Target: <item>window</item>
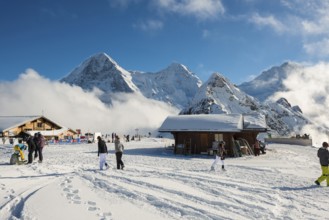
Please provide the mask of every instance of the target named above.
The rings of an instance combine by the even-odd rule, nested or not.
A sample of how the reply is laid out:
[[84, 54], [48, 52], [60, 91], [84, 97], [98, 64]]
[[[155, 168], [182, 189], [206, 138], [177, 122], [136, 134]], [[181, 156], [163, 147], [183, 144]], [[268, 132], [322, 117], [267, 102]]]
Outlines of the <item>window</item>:
[[222, 141], [223, 139], [223, 134], [215, 134], [215, 141]]
[[38, 122], [37, 125], [38, 128], [42, 128], [42, 123], [40, 122]]

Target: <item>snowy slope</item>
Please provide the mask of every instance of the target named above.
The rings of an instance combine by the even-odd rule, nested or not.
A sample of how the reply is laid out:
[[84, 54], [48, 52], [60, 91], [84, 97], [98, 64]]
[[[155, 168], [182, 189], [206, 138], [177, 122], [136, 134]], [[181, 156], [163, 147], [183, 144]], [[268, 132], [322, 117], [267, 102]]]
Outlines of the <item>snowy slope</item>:
[[176, 156], [164, 146], [170, 146], [172, 141], [165, 139], [154, 139], [150, 138], [135, 142], [124, 143], [126, 149], [123, 156], [126, 170], [115, 170], [115, 158], [112, 143], [108, 145], [110, 152], [107, 159], [111, 169], [99, 172], [96, 144], [80, 145], [66, 145], [46, 146], [44, 150], [44, 162], [18, 166], [14, 165], [8, 165], [9, 158], [12, 152], [12, 147], [8, 145], [0, 145], [0, 215], [0, 219], [38, 219], [42, 220], [73, 219], [104, 220], [115, 219], [156, 220], [169, 219], [173, 220], [210, 219], [245, 220], [262, 219], [328, 219], [328, 206], [327, 202], [328, 189], [323, 182], [321, 186], [315, 186], [314, 182], [321, 173], [319, 163], [316, 154], [318, 148], [289, 145], [279, 145], [271, 144], [267, 146], [267, 153], [258, 157], [250, 156], [245, 156], [238, 158], [226, 158], [226, 171], [209, 171], [214, 158], [206, 156]]
[[177, 63], [173, 63], [165, 69], [155, 73], [143, 73], [135, 71], [133, 73], [132, 71], [133, 81], [137, 87], [138, 87], [145, 97], [165, 102], [177, 107], [181, 109], [186, 106], [190, 102], [197, 92], [202, 83], [200, 79], [185, 66]]

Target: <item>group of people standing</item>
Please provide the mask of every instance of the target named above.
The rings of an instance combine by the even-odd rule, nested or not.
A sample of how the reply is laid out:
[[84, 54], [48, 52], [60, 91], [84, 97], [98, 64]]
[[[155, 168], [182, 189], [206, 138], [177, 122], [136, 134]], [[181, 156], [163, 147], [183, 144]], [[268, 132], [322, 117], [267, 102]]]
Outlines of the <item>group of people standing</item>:
[[[98, 143], [98, 148], [99, 164], [100, 170], [103, 170], [104, 165], [107, 170], [109, 167], [106, 161], [106, 156], [108, 153], [108, 149], [106, 144], [104, 140], [99, 136], [97, 137]], [[117, 169], [119, 169], [123, 170], [124, 168], [124, 164], [122, 160], [123, 150], [124, 152], [124, 146], [120, 141], [120, 140], [119, 136], [116, 135], [114, 140], [116, 159]]]
[[45, 145], [45, 139], [43, 135], [39, 132], [37, 133], [35, 133], [34, 136], [27, 136], [25, 140], [28, 146], [28, 163], [32, 163], [35, 159], [39, 158], [38, 162], [41, 163], [43, 160], [43, 149]]
[[[22, 162], [32, 163], [35, 159], [39, 158], [39, 160], [40, 164], [43, 160], [43, 149], [45, 145], [45, 139], [42, 134], [39, 132], [34, 135], [35, 136], [28, 135], [23, 138], [18, 140], [18, 144], [15, 145], [14, 148], [15, 153], [18, 153]], [[28, 150], [28, 160], [26, 161], [25, 157], [24, 152], [27, 148]], [[23, 140], [25, 141], [27, 145], [23, 144]], [[16, 162], [12, 163], [15, 164], [15, 163]]]

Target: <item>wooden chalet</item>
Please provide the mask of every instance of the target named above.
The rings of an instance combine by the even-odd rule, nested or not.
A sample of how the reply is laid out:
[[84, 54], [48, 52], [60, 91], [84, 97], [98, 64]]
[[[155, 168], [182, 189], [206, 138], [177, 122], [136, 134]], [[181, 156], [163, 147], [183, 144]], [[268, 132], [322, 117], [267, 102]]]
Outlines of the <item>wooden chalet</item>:
[[225, 141], [225, 146], [228, 152], [229, 156], [237, 156], [237, 148], [239, 148], [243, 145], [250, 145], [247, 147], [251, 147], [255, 143], [257, 136], [260, 132], [267, 132], [267, 127], [264, 115], [227, 114], [202, 114], [198, 115], [186, 115], [168, 116], [161, 126], [158, 132], [169, 132], [173, 134], [175, 140], [174, 153], [177, 154], [213, 154], [217, 149], [219, 141]]
[[0, 116], [0, 136], [4, 138], [14, 138], [18, 136], [23, 132], [33, 135], [39, 131], [47, 140], [54, 139], [65, 139], [69, 137], [71, 138], [77, 135], [77, 132], [71, 129], [62, 126], [43, 116]]

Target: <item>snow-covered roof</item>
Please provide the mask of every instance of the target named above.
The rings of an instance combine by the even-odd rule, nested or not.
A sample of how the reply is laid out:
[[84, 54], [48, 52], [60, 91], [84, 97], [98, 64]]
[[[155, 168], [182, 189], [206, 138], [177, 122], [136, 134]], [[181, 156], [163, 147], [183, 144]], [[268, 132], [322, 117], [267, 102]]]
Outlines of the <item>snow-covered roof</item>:
[[167, 117], [159, 129], [159, 132], [189, 131], [198, 132], [202, 131], [215, 132], [240, 132], [243, 130], [259, 130], [266, 131], [266, 124], [265, 117], [261, 115], [253, 115], [231, 114], [199, 114], [197, 115], [185, 115], [171, 116]]
[[0, 116], [0, 131], [2, 131], [7, 130], [25, 123], [29, 121], [33, 120], [39, 117], [40, 116]]
[[264, 131], [267, 130], [267, 126], [265, 116], [261, 114], [245, 114], [243, 115], [244, 119], [244, 124], [243, 129], [246, 130], [260, 130]]
[[243, 118], [241, 114], [199, 114], [197, 115], [185, 115], [171, 116], [167, 117], [159, 129], [160, 132], [185, 131], [209, 131], [232, 132], [238, 132], [242, 130], [242, 123]]
[[0, 116], [0, 131], [9, 131], [9, 130], [24, 124], [31, 121], [35, 120], [42, 117], [51, 122], [59, 127], [63, 127], [43, 116]]

